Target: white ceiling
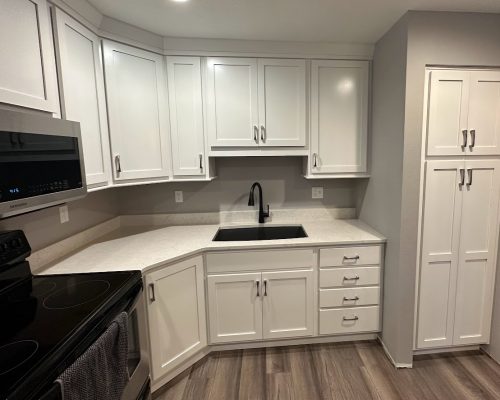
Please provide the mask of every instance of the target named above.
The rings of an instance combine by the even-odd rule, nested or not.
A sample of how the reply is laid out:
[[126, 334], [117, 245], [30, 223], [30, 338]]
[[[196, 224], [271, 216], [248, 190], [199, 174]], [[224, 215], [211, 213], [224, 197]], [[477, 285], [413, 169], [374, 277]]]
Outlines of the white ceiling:
[[500, 13], [500, 0], [494, 0], [190, 0], [182, 3], [169, 0], [89, 0], [101, 13], [164, 36], [207, 38], [333, 42], [374, 43], [409, 9], [416, 10], [495, 12]]

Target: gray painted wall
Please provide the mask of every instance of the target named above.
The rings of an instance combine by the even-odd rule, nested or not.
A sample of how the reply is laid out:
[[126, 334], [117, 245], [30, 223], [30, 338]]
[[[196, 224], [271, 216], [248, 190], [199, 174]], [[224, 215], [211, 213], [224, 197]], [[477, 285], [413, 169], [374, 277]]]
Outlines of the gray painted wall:
[[376, 43], [373, 64], [372, 131], [371, 142], [371, 177], [366, 186], [365, 194], [360, 193], [359, 217], [388, 237], [385, 258], [384, 298], [384, 314], [382, 336], [384, 342], [394, 359], [401, 363], [411, 363], [411, 347], [409, 352], [407, 347], [412, 345], [406, 340], [401, 341], [402, 330], [411, 329], [412, 324], [408, 325], [412, 317], [405, 308], [401, 308], [401, 297], [406, 295], [401, 284], [405, 272], [400, 266], [400, 242], [403, 152], [406, 74], [407, 18], [403, 18]]
[[0, 231], [4, 230], [23, 229], [33, 250], [37, 250], [81, 231], [116, 216], [118, 211], [117, 202], [116, 191], [110, 190], [106, 190], [88, 194], [87, 198], [68, 203], [70, 221], [61, 225], [59, 215], [59, 207], [57, 206], [5, 219], [0, 221]]
[[[307, 180], [303, 178], [302, 157], [245, 157], [241, 158], [220, 158], [216, 160], [217, 179], [209, 182], [170, 183], [117, 188], [120, 201], [120, 212], [124, 214], [203, 212], [238, 210], [248, 210], [248, 195], [251, 184], [255, 181], [259, 181], [263, 187], [265, 204], [270, 204], [271, 209], [282, 208], [326, 207], [356, 207], [359, 181], [352, 179], [328, 180]], [[311, 200], [311, 191], [313, 186], [324, 186], [324, 200]], [[177, 190], [183, 190], [184, 203], [175, 203], [173, 192]]]

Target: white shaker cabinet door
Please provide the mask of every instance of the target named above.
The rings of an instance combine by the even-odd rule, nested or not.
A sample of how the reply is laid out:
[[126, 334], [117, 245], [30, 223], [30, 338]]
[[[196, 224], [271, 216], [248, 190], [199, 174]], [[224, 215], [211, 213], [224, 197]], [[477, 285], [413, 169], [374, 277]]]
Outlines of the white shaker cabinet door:
[[296, 271], [264, 272], [262, 275], [263, 321], [263, 338], [268, 339], [307, 336], [313, 335], [314, 327], [314, 284], [313, 280], [314, 274], [312, 270]]
[[54, 51], [47, 4], [46, 0], [0, 0], [0, 102], [55, 113], [59, 112]]
[[424, 201], [421, 262], [418, 315], [417, 348], [427, 348], [448, 346], [453, 344], [453, 334], [457, 271], [459, 262], [460, 226], [463, 192], [466, 188], [462, 181], [465, 177], [465, 166], [464, 161], [427, 161], [425, 181], [425, 197]]
[[156, 381], [179, 365], [194, 354], [205, 347], [207, 343], [206, 332], [204, 280], [202, 257], [200, 256], [164, 268], [146, 276], [149, 329], [151, 346], [152, 374], [153, 380]]
[[166, 84], [164, 64], [164, 58], [160, 55], [110, 41], [104, 41], [104, 52], [105, 76], [107, 95], [111, 143], [114, 171], [114, 179], [118, 181], [127, 180], [168, 177], [169, 173], [168, 150], [168, 113], [166, 97]]
[[467, 153], [473, 155], [500, 155], [500, 71], [472, 71], [470, 74], [470, 94], [468, 123], [469, 133], [469, 142], [467, 148]]
[[485, 343], [489, 342], [493, 300], [496, 264], [496, 250], [498, 239], [498, 213], [500, 186], [500, 160], [467, 160], [465, 164], [466, 170], [465, 184], [463, 192], [462, 221], [460, 235], [460, 248], [458, 268], [454, 339], [453, 344], [458, 345]]
[[312, 174], [331, 173], [349, 173], [366, 172], [367, 144], [368, 92], [369, 62], [361, 61], [345, 61], [313, 60], [311, 67], [311, 170]]
[[464, 155], [467, 149], [468, 139], [468, 112], [470, 77], [469, 71], [444, 70], [431, 71], [428, 105], [427, 126], [427, 155], [431, 156], [448, 155]]
[[210, 343], [219, 343], [262, 339], [262, 288], [260, 287], [261, 273], [244, 273], [239, 274], [209, 275], [207, 279], [209, 312]]
[[109, 185], [111, 178], [111, 166], [103, 74], [99, 38], [92, 32], [56, 7], [55, 12], [56, 43], [59, 56], [61, 81], [60, 86], [63, 118], [80, 123], [87, 184], [90, 188]]
[[253, 58], [207, 58], [207, 90], [208, 120], [210, 143], [211, 147], [253, 147], [258, 146], [259, 140], [258, 115], [257, 60]]
[[187, 176], [204, 175], [205, 171], [204, 132], [202, 100], [201, 66], [199, 57], [181, 57], [167, 56], [167, 70], [172, 148], [173, 174], [177, 176]]
[[305, 60], [293, 59], [258, 59], [259, 118], [260, 146], [305, 146], [306, 142], [306, 69]]

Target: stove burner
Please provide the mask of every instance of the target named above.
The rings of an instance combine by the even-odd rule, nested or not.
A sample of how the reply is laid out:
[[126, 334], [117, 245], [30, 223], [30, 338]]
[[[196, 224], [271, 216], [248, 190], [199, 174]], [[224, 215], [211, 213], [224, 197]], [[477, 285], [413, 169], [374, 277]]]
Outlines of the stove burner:
[[66, 309], [76, 307], [90, 302], [104, 295], [110, 289], [110, 282], [103, 280], [94, 280], [70, 285], [53, 293], [44, 299], [43, 304], [46, 309]]
[[30, 359], [37, 351], [39, 346], [37, 341], [31, 340], [21, 340], [23, 341], [14, 342], [0, 347], [0, 376], [5, 374], [15, 369]]

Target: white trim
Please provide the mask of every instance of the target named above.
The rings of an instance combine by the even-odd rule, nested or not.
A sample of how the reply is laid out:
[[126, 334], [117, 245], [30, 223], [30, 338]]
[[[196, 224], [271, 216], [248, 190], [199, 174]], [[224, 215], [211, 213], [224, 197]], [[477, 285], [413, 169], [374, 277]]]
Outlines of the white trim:
[[414, 355], [420, 355], [435, 354], [448, 353], [464, 351], [476, 350], [480, 350], [480, 345], [467, 345], [465, 346], [455, 346], [429, 349], [415, 350], [413, 352]]
[[384, 342], [380, 336], [378, 336], [378, 340], [382, 347], [386, 355], [390, 361], [393, 365], [395, 367], [399, 369], [406, 368], [413, 368], [413, 363], [400, 363], [396, 362], [389, 351]]

